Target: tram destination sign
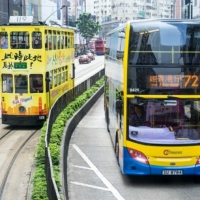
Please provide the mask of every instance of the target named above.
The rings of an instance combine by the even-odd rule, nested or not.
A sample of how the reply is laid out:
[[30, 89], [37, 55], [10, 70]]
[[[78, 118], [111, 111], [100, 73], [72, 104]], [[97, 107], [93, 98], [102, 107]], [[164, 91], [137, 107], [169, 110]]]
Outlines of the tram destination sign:
[[14, 65], [14, 69], [27, 69], [27, 63], [25, 62], [15, 62]]

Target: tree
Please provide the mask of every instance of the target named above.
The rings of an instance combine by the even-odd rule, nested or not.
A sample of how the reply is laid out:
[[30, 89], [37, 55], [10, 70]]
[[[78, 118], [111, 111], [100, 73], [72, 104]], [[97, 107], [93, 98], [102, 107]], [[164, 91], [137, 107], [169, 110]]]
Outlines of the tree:
[[82, 35], [82, 37], [86, 39], [86, 40], [93, 37], [93, 36], [99, 32], [102, 28], [99, 24], [99, 22], [95, 22], [92, 18], [90, 13], [83, 13], [82, 15], [81, 13], [79, 17], [75, 23], [77, 25], [81, 35]]

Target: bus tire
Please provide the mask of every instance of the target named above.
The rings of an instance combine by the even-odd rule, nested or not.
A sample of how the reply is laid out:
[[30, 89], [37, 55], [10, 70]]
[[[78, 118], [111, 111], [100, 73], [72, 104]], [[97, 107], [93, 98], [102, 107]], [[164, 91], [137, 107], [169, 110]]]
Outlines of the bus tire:
[[118, 140], [119, 142], [118, 137], [116, 132], [115, 145], [115, 153], [117, 160], [118, 165], [119, 163], [119, 144]]
[[196, 175], [194, 175], [193, 178], [194, 183], [198, 183], [199, 185], [200, 181], [200, 176]]

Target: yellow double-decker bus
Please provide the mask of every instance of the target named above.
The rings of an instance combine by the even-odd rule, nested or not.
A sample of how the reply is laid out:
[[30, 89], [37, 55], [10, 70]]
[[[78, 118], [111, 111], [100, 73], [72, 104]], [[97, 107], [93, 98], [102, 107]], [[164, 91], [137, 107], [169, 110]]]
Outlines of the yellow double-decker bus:
[[161, 19], [159, 20], [143, 20], [131, 21], [109, 32], [106, 37], [105, 74], [105, 87], [104, 100], [105, 116], [107, 124], [107, 128], [110, 133], [120, 167], [124, 174], [137, 175], [187, 175], [194, 176], [195, 180], [200, 180], [200, 75], [200, 22], [196, 20], [167, 20]]
[[32, 16], [11, 16], [8, 25], [0, 25], [0, 70], [1, 78], [0, 82], [1, 86], [0, 88], [2, 108], [2, 123], [12, 125], [38, 125], [43, 124], [47, 117], [51, 106], [64, 92], [74, 87], [75, 70], [74, 63], [74, 31], [69, 29], [42, 25], [34, 21]]

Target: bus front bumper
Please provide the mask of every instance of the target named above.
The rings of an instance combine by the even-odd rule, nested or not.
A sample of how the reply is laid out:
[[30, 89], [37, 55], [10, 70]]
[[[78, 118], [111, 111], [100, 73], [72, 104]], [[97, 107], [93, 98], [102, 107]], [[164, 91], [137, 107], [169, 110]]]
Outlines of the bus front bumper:
[[124, 160], [122, 168], [122, 172], [125, 174], [130, 175], [199, 175], [200, 177], [200, 165], [186, 166], [173, 167], [159, 166], [155, 166], [141, 163], [133, 159], [129, 154], [126, 147], [125, 149], [124, 147]]

